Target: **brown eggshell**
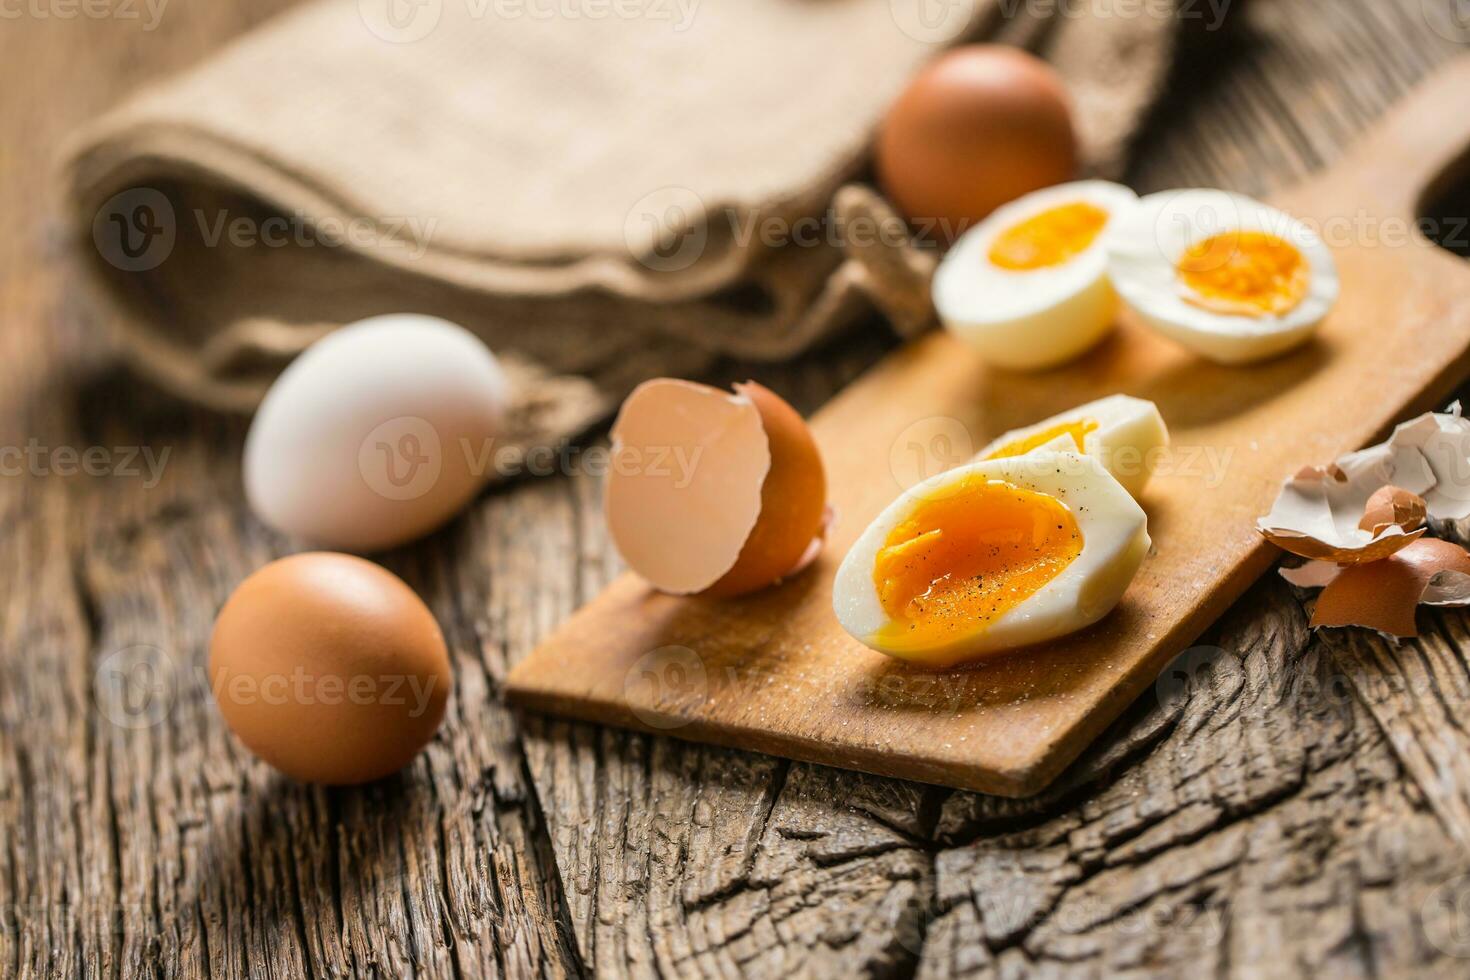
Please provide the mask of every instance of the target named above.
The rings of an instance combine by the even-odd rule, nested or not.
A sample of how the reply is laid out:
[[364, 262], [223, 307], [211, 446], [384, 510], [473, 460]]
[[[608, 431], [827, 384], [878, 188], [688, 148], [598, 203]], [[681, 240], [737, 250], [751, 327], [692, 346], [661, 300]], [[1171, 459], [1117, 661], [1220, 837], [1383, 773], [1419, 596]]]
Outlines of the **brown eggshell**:
[[1389, 485], [1381, 487], [1370, 496], [1365, 506], [1364, 514], [1359, 523], [1359, 528], [1377, 536], [1392, 526], [1396, 526], [1409, 533], [1423, 526], [1426, 519], [1426, 505], [1424, 499], [1409, 490]]
[[256, 571], [237, 588], [218, 615], [211, 640], [209, 667], [212, 689], [227, 724], [251, 751], [282, 773], [301, 781], [331, 784], [356, 784], [384, 777], [406, 766], [433, 736], [442, 720], [452, 680], [445, 640], [431, 612], [404, 582], [377, 564], [352, 556], [319, 551], [283, 558]]
[[750, 381], [734, 386], [736, 392], [750, 399], [758, 410], [769, 445], [772, 465], [762, 485], [760, 516], [741, 550], [734, 566], [705, 592], [718, 598], [744, 594], [772, 584], [800, 566], [825, 527], [827, 510], [825, 474], [821, 458], [806, 422], [787, 402], [761, 385]]
[[820, 457], [804, 420], [780, 398], [754, 382], [738, 386], [733, 393], [677, 379], [657, 379], [639, 386], [626, 400], [613, 427], [613, 455], [604, 502], [610, 534], [627, 564], [654, 587], [673, 594], [737, 595], [763, 587], [794, 571], [811, 552], [824, 527], [825, 479]]
[[951, 239], [1001, 205], [1036, 190], [1073, 179], [1079, 162], [1069, 99], [1059, 75], [1043, 61], [1017, 48], [999, 45], [972, 45], [954, 49], [927, 65], [892, 106], [881, 127], [876, 146], [876, 167], [886, 195], [922, 230], [930, 224], [939, 239]]
[[1438, 574], [1447, 573], [1470, 577], [1470, 553], [1458, 545], [1439, 539], [1421, 537], [1390, 556], [1378, 561], [1347, 566], [1324, 587], [1318, 598], [1311, 622], [1312, 627], [1362, 626], [1400, 637], [1418, 636], [1414, 613]]

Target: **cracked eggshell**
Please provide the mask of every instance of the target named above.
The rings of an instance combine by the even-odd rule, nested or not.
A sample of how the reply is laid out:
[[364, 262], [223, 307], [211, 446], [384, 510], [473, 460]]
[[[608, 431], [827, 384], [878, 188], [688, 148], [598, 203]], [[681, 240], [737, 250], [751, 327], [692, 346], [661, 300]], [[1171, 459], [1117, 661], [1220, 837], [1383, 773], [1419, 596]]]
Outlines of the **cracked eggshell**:
[[626, 400], [613, 427], [613, 454], [604, 503], [610, 534], [627, 564], [654, 587], [667, 593], [728, 597], [755, 591], [801, 570], [817, 555], [829, 521], [824, 470], [817, 447], [803, 418], [781, 398], [753, 381], [735, 386], [734, 393], [676, 379], [658, 379], [641, 384]]
[[1261, 533], [1279, 547], [1303, 557], [1345, 563], [1376, 561], [1401, 549], [1425, 532], [1400, 522], [1379, 522], [1365, 529], [1373, 496], [1388, 487], [1422, 499], [1427, 518], [1455, 521], [1470, 516], [1470, 421], [1462, 417], [1458, 401], [1445, 413], [1427, 413], [1398, 426], [1387, 442], [1342, 456], [1330, 466], [1305, 468], [1286, 481], [1270, 513], [1257, 522]]
[[1409, 543], [1396, 553], [1382, 560], [1346, 566], [1327, 582], [1317, 600], [1310, 626], [1315, 627], [1361, 626], [1399, 637], [1418, 636], [1415, 614], [1418, 605], [1459, 606], [1470, 605], [1470, 553], [1460, 546], [1440, 539], [1426, 538]]

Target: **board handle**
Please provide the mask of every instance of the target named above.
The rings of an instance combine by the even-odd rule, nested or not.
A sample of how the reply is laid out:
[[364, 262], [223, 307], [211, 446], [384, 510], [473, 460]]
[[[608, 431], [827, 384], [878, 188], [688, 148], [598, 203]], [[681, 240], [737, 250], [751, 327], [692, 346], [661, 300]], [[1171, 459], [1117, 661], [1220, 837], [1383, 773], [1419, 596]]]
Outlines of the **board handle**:
[[1470, 173], [1470, 54], [1458, 57], [1432, 75], [1395, 106], [1350, 155], [1343, 170], [1354, 184], [1370, 193], [1388, 212], [1412, 219], [1419, 216], [1424, 206], [1456, 181]]

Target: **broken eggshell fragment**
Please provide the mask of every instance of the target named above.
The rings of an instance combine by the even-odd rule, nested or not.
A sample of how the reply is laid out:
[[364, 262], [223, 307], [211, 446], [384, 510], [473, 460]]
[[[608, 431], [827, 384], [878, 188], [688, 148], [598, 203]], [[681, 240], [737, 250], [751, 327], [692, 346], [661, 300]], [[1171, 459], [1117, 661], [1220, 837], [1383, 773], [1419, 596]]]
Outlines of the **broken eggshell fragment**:
[[[1326, 467], [1306, 467], [1286, 481], [1270, 513], [1258, 521], [1258, 530], [1280, 548], [1304, 557], [1346, 564], [1372, 562], [1389, 556], [1424, 534], [1423, 527], [1392, 519], [1368, 523], [1370, 503], [1379, 508], [1373, 516], [1380, 516], [1385, 498], [1374, 498], [1387, 487], [1397, 491], [1400, 503], [1408, 501], [1404, 494], [1421, 498], [1427, 518], [1453, 521], [1470, 516], [1470, 421], [1462, 417], [1458, 401], [1445, 413], [1429, 413], [1399, 425], [1385, 443], [1342, 456]], [[1394, 513], [1391, 499], [1387, 513]]]
[[625, 401], [612, 430], [613, 454], [604, 503], [610, 534], [627, 564], [655, 588], [672, 594], [729, 597], [755, 591], [802, 570], [819, 552], [830, 517], [822, 459], [804, 419], [781, 398], [753, 381], [734, 386], [734, 393], [677, 379], [656, 379], [640, 385]]
[[1315, 627], [1363, 626], [1397, 637], [1418, 636], [1414, 613], [1419, 605], [1452, 606], [1470, 605], [1470, 553], [1457, 544], [1432, 537], [1410, 542], [1394, 554], [1381, 560], [1342, 567], [1326, 581], [1315, 607], [1310, 625]]

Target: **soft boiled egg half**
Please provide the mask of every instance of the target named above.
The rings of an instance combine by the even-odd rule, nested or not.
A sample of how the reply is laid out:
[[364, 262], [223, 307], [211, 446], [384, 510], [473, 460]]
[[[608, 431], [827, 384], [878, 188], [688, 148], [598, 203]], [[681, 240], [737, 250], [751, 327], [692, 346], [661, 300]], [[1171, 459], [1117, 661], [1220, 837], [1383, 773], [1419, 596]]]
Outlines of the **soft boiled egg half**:
[[1021, 370], [1049, 368], [1084, 353], [1106, 335], [1115, 321], [1118, 300], [1108, 280], [1106, 234], [1113, 222], [1133, 209], [1138, 199], [1131, 189], [1105, 181], [1080, 181], [1043, 189], [1003, 206], [962, 236], [937, 269], [931, 292], [942, 323], [998, 367]]
[[1058, 414], [1034, 424], [1005, 433], [981, 450], [977, 457], [982, 460], [1058, 451], [1072, 451], [1095, 457], [1134, 498], [1142, 492], [1169, 441], [1168, 431], [1157, 406], [1151, 401], [1120, 394], [1096, 400]]
[[1336, 303], [1340, 282], [1330, 250], [1305, 223], [1249, 197], [1218, 190], [1180, 190], [1149, 195], [1117, 222], [1108, 237], [1109, 270], [1114, 286], [1126, 304], [1147, 324], [1198, 354], [1226, 364], [1251, 362], [1279, 354], [1306, 341]]
[[834, 582], [834, 611], [844, 629], [866, 646], [900, 659], [940, 668], [1061, 636], [1094, 624], [1117, 604], [1151, 546], [1144, 511], [1096, 458], [1069, 452], [1047, 452], [977, 461], [926, 480], [904, 493], [872, 522], [845, 556]]

